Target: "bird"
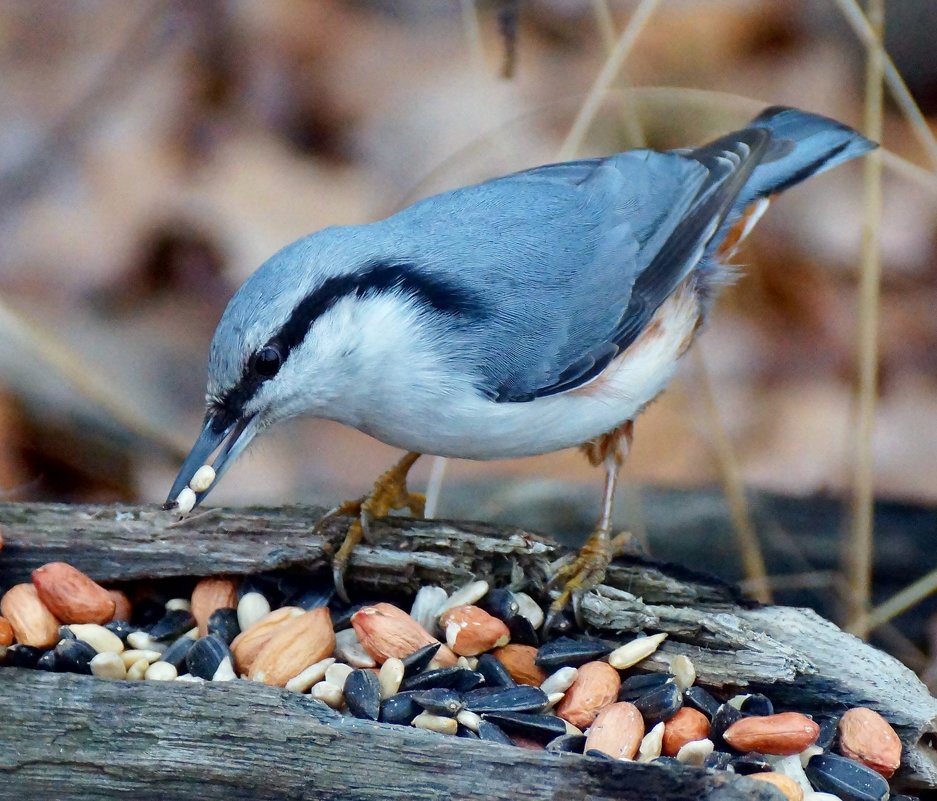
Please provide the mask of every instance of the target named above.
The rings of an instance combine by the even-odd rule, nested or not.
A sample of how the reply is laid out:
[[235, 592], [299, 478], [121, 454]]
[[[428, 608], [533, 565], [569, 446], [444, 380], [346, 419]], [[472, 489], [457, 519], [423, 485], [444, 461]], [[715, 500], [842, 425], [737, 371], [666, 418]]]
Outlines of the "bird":
[[[332, 563], [336, 589], [347, 600], [344, 578], [351, 554], [374, 520], [399, 509], [423, 516], [424, 497], [407, 489], [407, 474], [422, 454], [480, 460], [517, 458], [579, 447], [605, 478], [598, 522], [577, 555], [556, 572], [549, 621], [598, 585], [623, 542], [612, 537], [611, 510], [619, 472], [631, 444], [636, 417], [662, 392], [710, 313], [719, 290], [736, 276], [731, 257], [775, 196], [812, 176], [867, 153], [878, 145], [836, 120], [790, 107], [766, 108], [746, 126], [699, 147], [664, 151], [645, 149], [537, 167], [428, 197], [378, 222], [326, 228], [286, 246], [257, 269], [235, 293], [223, 313], [210, 345], [205, 415], [201, 430], [170, 491], [164, 508], [186, 511], [201, 502], [256, 435], [278, 422], [302, 415], [339, 421], [407, 453], [376, 481], [370, 493], [333, 511], [355, 517]], [[206, 483], [203, 466], [217, 452]]]

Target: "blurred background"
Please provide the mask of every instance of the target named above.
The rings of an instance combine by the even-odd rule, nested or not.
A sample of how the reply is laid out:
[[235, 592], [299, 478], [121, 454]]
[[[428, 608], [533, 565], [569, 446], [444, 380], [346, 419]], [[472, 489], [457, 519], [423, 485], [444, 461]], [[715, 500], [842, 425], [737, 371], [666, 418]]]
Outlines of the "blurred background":
[[[554, 0], [483, 2], [400, 0], [6, 0], [0, 7], [0, 494], [7, 501], [161, 502], [201, 420], [208, 341], [226, 302], [237, 285], [278, 248], [323, 226], [374, 220], [426, 194], [564, 157], [612, 152], [647, 143], [658, 148], [692, 145], [741, 125], [768, 104], [792, 104], [862, 126], [866, 52], [836, 0], [664, 0], [654, 3]], [[668, 392], [639, 419], [618, 519], [651, 539], [651, 550], [681, 558], [673, 527], [730, 518], [717, 486], [725, 481], [727, 444], [746, 488], [793, 496], [830, 497], [817, 516], [754, 501], [756, 530], [769, 544], [769, 572], [814, 577], [777, 586], [812, 591], [783, 598], [821, 606], [835, 584], [836, 538], [845, 524], [855, 445], [858, 290], [864, 208], [861, 164], [853, 163], [795, 189], [774, 204], [738, 257], [745, 276], [725, 292], [693, 358], [688, 357]], [[877, 545], [895, 573], [880, 569], [874, 593], [881, 598], [932, 567], [937, 520], [925, 510], [937, 502], [937, 219], [934, 168], [898, 107], [886, 102], [884, 196], [881, 219], [880, 390], [872, 445], [875, 489], [895, 526]], [[399, 454], [361, 434], [323, 421], [297, 421], [270, 432], [232, 469], [210, 498], [216, 504], [334, 502], [361, 494]], [[547, 532], [584, 536], [596, 513], [601, 479], [577, 452], [506, 462], [448, 462], [437, 513], [510, 521]], [[932, 129], [937, 115], [937, 13], [931, 0], [889, 0], [885, 45]], [[919, 668], [937, 631], [926, 604], [891, 644]], [[628, 52], [587, 127], [572, 126], [626, 31]], [[717, 555], [730, 579], [741, 573], [729, 522], [717, 542], [705, 526], [695, 541], [701, 554]], [[699, 496], [638, 492], [644, 486], [706, 488]], [[414, 470], [412, 486], [423, 488], [434, 465], [428, 458]], [[812, 535], [825, 537], [823, 552], [808, 553]], [[916, 513], [921, 533], [910, 536], [905, 521]]]

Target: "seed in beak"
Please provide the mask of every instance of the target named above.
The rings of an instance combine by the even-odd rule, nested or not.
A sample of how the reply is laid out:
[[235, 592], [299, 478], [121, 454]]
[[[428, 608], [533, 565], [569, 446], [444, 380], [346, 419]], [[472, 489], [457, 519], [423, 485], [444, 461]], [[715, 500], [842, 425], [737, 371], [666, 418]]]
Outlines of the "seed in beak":
[[193, 476], [189, 483], [189, 488], [195, 493], [205, 492], [211, 486], [215, 479], [216, 474], [214, 469], [209, 465], [202, 465]]
[[196, 501], [196, 494], [190, 487], [185, 487], [179, 494], [176, 499], [176, 503], [177, 509], [180, 514], [188, 514], [194, 508]]

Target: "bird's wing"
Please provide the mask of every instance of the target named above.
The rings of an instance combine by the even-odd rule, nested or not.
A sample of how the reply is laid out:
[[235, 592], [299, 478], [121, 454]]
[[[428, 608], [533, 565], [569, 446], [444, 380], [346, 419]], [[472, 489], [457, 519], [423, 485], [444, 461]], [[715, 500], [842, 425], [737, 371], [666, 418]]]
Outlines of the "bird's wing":
[[542, 167], [429, 199], [396, 216], [400, 252], [417, 251], [419, 263], [461, 281], [480, 297], [488, 315], [465, 332], [460, 344], [477, 371], [479, 389], [497, 402], [521, 402], [579, 387], [596, 375], [645, 328], [654, 312], [699, 260], [704, 248], [758, 159], [754, 151], [765, 134], [746, 132], [688, 155], [640, 150], [606, 158]]

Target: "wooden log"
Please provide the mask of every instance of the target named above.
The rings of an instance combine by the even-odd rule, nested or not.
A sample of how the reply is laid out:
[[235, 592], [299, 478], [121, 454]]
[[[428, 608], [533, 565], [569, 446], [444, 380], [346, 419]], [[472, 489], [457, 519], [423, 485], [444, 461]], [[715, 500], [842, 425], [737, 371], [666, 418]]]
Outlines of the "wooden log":
[[153, 682], [111, 682], [79, 676], [0, 668], [0, 775], [0, 800], [20, 801], [43, 798], [95, 799], [125, 797], [135, 801], [214, 798], [236, 801], [296, 799], [375, 799], [533, 801], [556, 798], [634, 801], [778, 801], [779, 797], [761, 783], [734, 776], [672, 766], [628, 764], [571, 755], [557, 755], [344, 718], [308, 696], [246, 682], [200, 685]]
[[[665, 631], [670, 636], [648, 665], [664, 671], [677, 653], [691, 656], [702, 684], [728, 692], [761, 691], [789, 706], [817, 715], [834, 715], [851, 706], [871, 706], [892, 722], [904, 742], [905, 754], [896, 784], [911, 788], [937, 787], [937, 754], [932, 743], [937, 726], [937, 702], [907, 668], [807, 610], [773, 606], [760, 608], [743, 600], [726, 584], [676, 566], [632, 558], [617, 561], [610, 569], [605, 583], [582, 603], [585, 621], [610, 639], [625, 640], [629, 631]], [[0, 522], [7, 543], [0, 557], [0, 583], [7, 585], [28, 579], [31, 570], [48, 560], [67, 560], [101, 582], [135, 579], [321, 569], [344, 534], [347, 520], [332, 520], [320, 535], [310, 530], [321, 511], [307, 508], [211, 510], [180, 522], [169, 514], [151, 508], [0, 505]], [[395, 519], [376, 525], [371, 543], [355, 552], [350, 575], [352, 591], [403, 594], [431, 581], [452, 588], [479, 576], [537, 594], [563, 548], [529, 532], [471, 523]]]

